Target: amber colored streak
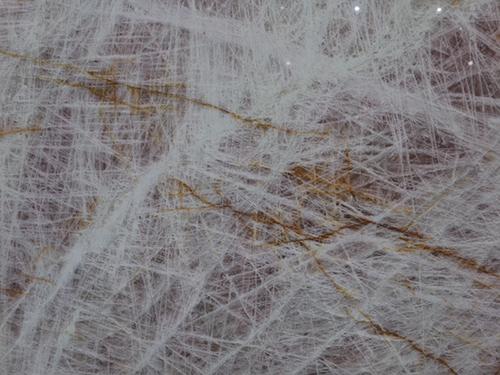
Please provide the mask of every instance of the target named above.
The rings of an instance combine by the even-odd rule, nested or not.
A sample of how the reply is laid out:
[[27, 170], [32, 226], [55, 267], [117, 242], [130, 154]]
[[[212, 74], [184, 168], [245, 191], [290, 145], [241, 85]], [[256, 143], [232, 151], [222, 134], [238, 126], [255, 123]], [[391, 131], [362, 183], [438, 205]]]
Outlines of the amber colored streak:
[[[202, 196], [196, 193], [194, 189], [182, 180], [175, 178], [167, 178], [166, 181], [175, 181], [179, 183], [179, 185], [185, 187], [189, 192], [192, 195], [207, 205], [211, 207], [220, 209], [225, 208], [229, 208], [228, 204], [223, 205], [219, 205], [211, 202]], [[183, 194], [178, 193], [181, 195]]]
[[[229, 209], [240, 218], [242, 217], [246, 217], [258, 222], [262, 223], [266, 225], [275, 225], [279, 226], [285, 230], [290, 230], [297, 234], [301, 235], [302, 233], [301, 229], [290, 225], [287, 225], [272, 217], [263, 213], [259, 212], [251, 212], [249, 213], [235, 209], [231, 204], [227, 203], [222, 204], [218, 204], [211, 202], [202, 196], [197, 193], [193, 188], [186, 183], [181, 180], [174, 178], [167, 178], [167, 180], [179, 182], [178, 183], [182, 186], [186, 188], [189, 192], [192, 195], [210, 207], [218, 209]], [[216, 192], [220, 195], [224, 202], [225, 200], [220, 194], [215, 186]]]
[[[86, 73], [91, 77], [112, 84], [114, 93], [118, 85], [135, 90], [147, 92], [151, 94], [156, 94], [179, 100], [193, 103], [202, 106], [216, 110], [231, 116], [236, 120], [240, 121], [246, 124], [281, 131], [289, 134], [312, 135], [324, 136], [329, 134], [333, 125], [329, 127], [326, 131], [321, 132], [311, 131], [296, 131], [280, 127], [254, 119], [244, 117], [238, 114], [212, 104], [199, 100], [180, 95], [172, 94], [164, 91], [148, 89], [145, 87], [137, 86], [118, 81], [114, 79], [104, 77], [104, 75], [110, 75], [115, 76], [113, 69], [111, 73], [96, 73], [95, 71], [87, 70], [71, 64], [53, 62], [48, 60], [38, 59], [28, 56], [1, 50], [0, 53], [7, 56], [24, 59], [46, 65], [57, 66]], [[58, 80], [45, 78], [44, 80], [50, 80], [58, 83], [76, 87], [86, 88], [94, 94], [112, 101], [116, 103], [122, 104], [135, 109], [143, 109], [142, 107], [118, 100], [114, 97], [110, 98], [103, 96], [104, 95], [96, 92], [99, 90], [93, 87], [87, 86], [81, 84]], [[168, 86], [183, 86], [183, 84], [175, 83]]]
[[416, 294], [414, 290], [411, 285], [410, 281], [406, 279], [401, 282], [401, 285], [405, 287], [410, 290], [413, 295], [416, 296]]
[[[0, 54], [4, 54], [4, 55], [17, 58], [24, 59], [45, 65], [58, 66], [88, 74], [89, 76], [106, 81], [110, 81], [110, 80], [103, 78], [102, 75], [108, 75], [110, 74], [114, 76], [114, 69], [112, 69], [110, 73], [104, 73], [85, 69], [71, 64], [65, 63], [56, 62], [48, 60], [34, 58], [29, 56], [16, 53], [10, 52], [4, 50], [0, 50]], [[184, 84], [180, 83], [165, 83], [164, 86], [171, 86], [175, 87], [184, 86]]]
[[95, 213], [95, 209], [98, 199], [94, 198], [92, 202], [87, 204], [88, 213], [86, 213], [83, 211], [79, 211], [63, 220], [69, 222], [69, 227], [77, 226], [81, 230], [85, 228], [93, 222], [92, 218], [88, 216]]
[[[341, 192], [331, 191], [326, 191], [314, 186], [309, 187], [314, 193], [339, 195], [345, 192], [348, 192], [355, 196], [358, 196], [364, 199], [395, 211], [401, 211], [407, 213], [409, 212], [407, 210], [397, 209], [387, 205], [381, 202], [376, 198], [364, 193], [355, 190], [351, 188], [345, 188], [342, 184], [329, 181], [318, 176], [318, 172], [314, 166], [310, 172], [306, 167], [298, 165], [287, 171], [281, 173], [291, 175], [302, 181], [306, 180], [336, 188], [341, 190]], [[271, 168], [257, 163], [248, 163], [250, 167], [258, 168], [267, 170], [271, 170]]]
[[114, 103], [115, 105], [120, 104], [128, 107], [138, 111], [148, 111], [153, 109], [168, 110], [176, 110], [172, 107], [168, 107], [152, 105], [145, 106], [135, 105], [122, 100], [115, 97], [117, 96], [112, 96], [110, 97], [106, 95], [106, 91], [102, 88], [75, 83], [67, 81], [42, 77], [37, 76], [37, 79], [44, 81], [52, 82], [68, 86], [87, 89], [89, 91], [94, 95], [100, 98]]
[[25, 277], [26, 277], [31, 280], [36, 280], [43, 281], [49, 283], [53, 285], [57, 285], [55, 283], [45, 278], [38, 277], [24, 273], [24, 272], [21, 273], [25, 275]]
[[365, 224], [359, 224], [346, 225], [329, 232], [319, 235], [314, 236], [312, 235], [307, 235], [301, 234], [305, 237], [298, 239], [284, 240], [272, 242], [267, 243], [270, 245], [280, 245], [290, 243], [301, 243], [305, 241], [323, 241], [332, 237], [336, 235], [337, 233], [346, 229], [354, 229]]
[[[418, 233], [410, 232], [404, 229], [388, 226], [364, 219], [357, 219], [362, 222], [353, 225], [345, 226], [319, 236], [311, 236], [296, 240], [277, 242], [276, 244], [291, 242], [297, 242], [306, 247], [318, 268], [322, 273], [335, 287], [338, 290], [348, 298], [352, 298], [351, 293], [339, 285], [334, 279], [325, 269], [314, 254], [304, 242], [308, 240], [321, 240], [326, 239], [336, 234], [341, 230], [350, 228], [353, 229], [362, 225], [374, 224], [389, 230], [395, 231], [401, 233], [410, 234], [417, 237], [421, 237]], [[194, 189], [184, 182], [178, 179], [170, 178], [166, 180], [177, 181], [180, 185], [184, 187], [195, 197], [206, 204], [209, 207], [220, 209], [228, 208], [238, 215], [246, 216], [263, 223], [271, 225], [275, 224], [287, 229], [291, 229], [297, 234], [299, 230], [286, 225], [267, 215], [260, 213], [247, 213], [234, 209], [229, 203], [217, 204], [211, 202], [197, 193]], [[436, 361], [447, 367], [452, 374], [457, 374], [455, 370], [443, 359], [425, 351], [416, 345], [414, 341], [396, 332], [385, 330], [380, 326], [373, 322], [367, 314], [361, 312], [368, 320], [371, 325], [375, 329], [378, 334], [393, 337], [407, 342], [415, 350], [424, 356], [428, 358]], [[216, 190], [220, 197], [225, 201], [221, 193]], [[402, 238], [405, 241], [410, 242], [408, 239]], [[462, 260], [466, 259], [454, 255]], [[450, 251], [449, 255], [453, 255]]]
[[[195, 192], [195, 190], [183, 181], [175, 178], [168, 178], [167, 180], [175, 181], [186, 188], [190, 193], [192, 195], [210, 207], [218, 209], [228, 209], [238, 216], [238, 219], [245, 217], [249, 218], [255, 222], [258, 222], [267, 225], [276, 225], [280, 227], [285, 231], [289, 230], [300, 236], [298, 239], [284, 240], [266, 243], [269, 245], [279, 245], [289, 243], [301, 243], [305, 241], [322, 241], [334, 236], [339, 232], [346, 229], [354, 229], [372, 222], [367, 221], [343, 226], [332, 231], [317, 235], [312, 235], [304, 234], [301, 228], [292, 225], [288, 225], [272, 217], [261, 212], [252, 212], [248, 213], [235, 209], [230, 203], [216, 204], [207, 200], [207, 199]], [[216, 190], [223, 200], [225, 200], [220, 193]], [[247, 226], [243, 223], [245, 227]]]
[[13, 297], [15, 297], [19, 295], [24, 294], [24, 291], [20, 290], [10, 289], [0, 288], [0, 291], [8, 293]]
[[216, 110], [231, 116], [236, 120], [240, 121], [246, 124], [281, 131], [289, 134], [308, 135], [313, 135], [324, 136], [329, 134], [333, 125], [323, 132], [311, 131], [297, 131], [280, 127], [254, 119], [244, 117], [238, 114], [225, 109], [203, 101], [176, 94], [172, 94], [161, 90], [148, 89], [144, 87], [132, 85], [127, 83], [114, 81], [108, 78], [93, 76], [95, 78], [101, 79], [116, 85], [121, 85], [130, 89], [147, 92], [151, 94], [156, 94], [179, 100], [193, 103], [202, 106]]
[[[363, 223], [368, 224], [372, 224], [385, 229], [395, 232], [410, 236], [419, 238], [420, 239], [426, 239], [426, 238], [416, 231], [410, 231], [405, 228], [406, 227], [401, 228], [388, 225], [380, 223], [364, 218], [356, 218], [356, 220], [360, 221]], [[399, 237], [403, 240], [405, 238]]]
[[492, 354], [491, 351], [485, 348], [473, 340], [464, 338], [452, 332], [449, 332], [450, 335], [460, 340], [469, 345], [473, 346], [490, 355]]
[[394, 227], [387, 225], [375, 222], [367, 219], [354, 217], [353, 220], [359, 221], [357, 223], [343, 226], [332, 231], [316, 236], [308, 236], [302, 239], [279, 241], [281, 242], [269, 243], [272, 244], [295, 243], [308, 240], [315, 241], [321, 241], [329, 238], [333, 236], [339, 232], [345, 229], [353, 229], [371, 224], [381, 227], [388, 230], [416, 237], [423, 239], [424, 237], [417, 232], [413, 232], [405, 230], [401, 228]]
[[332, 276], [328, 274], [324, 268], [320, 263], [315, 254], [311, 251], [310, 250], [310, 254], [315, 262], [316, 265], [321, 272], [332, 282], [336, 289], [343, 293], [344, 295], [350, 299], [352, 298], [351, 293], [347, 291], [347, 290], [343, 288], [334, 280]]
[[279, 131], [289, 134], [302, 135], [311, 135], [324, 136], [330, 133], [330, 128], [324, 132], [310, 131], [297, 131], [280, 127], [254, 119], [244, 117], [238, 114], [225, 109], [203, 101], [176, 94], [172, 94], [164, 91], [147, 89], [143, 87], [117, 82], [116, 84], [122, 85], [128, 88], [136, 90], [143, 91], [153, 94], [162, 95], [170, 98], [188, 102], [216, 110], [223, 113], [231, 116], [236, 120], [244, 123], [248, 125], [269, 129], [273, 129]]
[[[270, 216], [260, 212], [248, 213], [235, 209], [230, 203], [218, 204], [208, 201], [207, 199], [195, 192], [195, 190], [186, 183], [176, 178], [168, 178], [167, 180], [175, 181], [186, 188], [189, 192], [192, 195], [209, 207], [220, 209], [229, 209], [239, 217], [237, 218], [246, 217], [266, 225], [275, 225], [280, 226], [284, 231], [289, 230], [300, 236], [300, 238], [269, 242], [268, 245], [279, 245], [289, 243], [299, 243], [305, 241], [322, 241], [334, 236], [339, 232], [346, 229], [353, 229], [370, 224], [373, 224], [386, 229], [400, 233], [420, 238], [424, 238], [419, 233], [415, 232], [411, 232], [403, 229], [382, 224], [363, 218], [354, 218], [354, 220], [359, 221], [357, 223], [345, 225], [328, 232], [318, 235], [312, 235], [304, 234], [301, 228], [286, 224]], [[225, 200], [215, 187], [215, 189], [223, 201]]]
[[461, 256], [457, 254], [452, 250], [439, 246], [432, 246], [421, 243], [416, 243], [406, 238], [400, 237], [400, 239], [404, 241], [409, 244], [409, 245], [418, 249], [445, 256], [445, 257], [450, 259], [459, 264], [468, 268], [473, 269], [480, 273], [486, 274], [500, 279], [500, 275], [493, 272], [487, 270], [486, 266], [479, 263], [472, 259]]
[[[111, 97], [106, 95], [106, 88], [102, 88], [84, 85], [61, 80], [54, 79], [42, 77], [36, 77], [39, 79], [45, 81], [53, 82], [73, 87], [84, 88], [88, 90], [93, 94], [98, 97], [104, 100], [110, 101], [114, 103], [115, 111], [118, 104], [121, 104], [138, 111], [149, 111], [153, 109], [170, 110], [175, 110], [175, 108], [171, 108], [167, 107], [150, 105], [146, 106], [135, 105], [116, 98], [116, 85], [113, 86], [113, 93]], [[109, 126], [105, 123], [105, 128], [113, 143], [116, 149], [120, 162], [125, 170], [130, 175], [129, 169], [127, 166], [125, 159], [117, 141], [114, 136]], [[100, 115], [102, 110], [99, 110]]]
[[49, 246], [48, 247], [44, 247], [41, 251], [37, 257], [32, 263], [34, 265], [36, 264], [44, 253], [45, 251], [49, 250], [53, 250], [53, 248]]
[[371, 318], [365, 313], [358, 309], [358, 310], [368, 321], [373, 328], [381, 335], [392, 337], [408, 342], [412, 348], [428, 358], [437, 361], [443, 365], [447, 367], [452, 374], [457, 374], [457, 372], [443, 359], [425, 351], [416, 345], [414, 341], [396, 332], [390, 331], [384, 329], [379, 325], [373, 322]]
[[[425, 351], [416, 345], [414, 341], [396, 332], [390, 331], [384, 329], [379, 325], [373, 322], [373, 320], [365, 313], [358, 308], [357, 310], [367, 319], [369, 324], [373, 327], [378, 334], [396, 338], [408, 342], [412, 348], [424, 356], [430, 359], [437, 361], [448, 368], [451, 373], [456, 375], [457, 373], [445, 360], [432, 354]], [[321, 272], [333, 283], [336, 288], [349, 298], [351, 298], [350, 293], [338, 285], [335, 281], [325, 270], [317, 260], [313, 252], [310, 250], [311, 256], [312, 256]], [[344, 310], [349, 316], [357, 322], [361, 322], [357, 319], [350, 313], [347, 307]]]
[[17, 129], [2, 131], [0, 131], [0, 136], [9, 134], [25, 132], [41, 130], [43, 130], [43, 128], [39, 127], [32, 127], [34, 128], [21, 129]]
[[[456, 375], [457, 373], [445, 360], [432, 354], [425, 351], [416, 345], [414, 341], [396, 332], [390, 331], [384, 329], [379, 325], [373, 322], [373, 321], [367, 314], [363, 312], [358, 308], [357, 310], [367, 319], [369, 324], [373, 327], [378, 334], [392, 337], [408, 342], [412, 348], [421, 354], [430, 359], [437, 361], [447, 367], [451, 373]], [[336, 288], [340, 291], [347, 297], [351, 299], [351, 294], [346, 290], [339, 286], [335, 281], [332, 276], [329, 275], [319, 262], [314, 254], [311, 250], [310, 253], [315, 261], [317, 266], [322, 273], [333, 283]], [[350, 313], [347, 307], [344, 310], [349, 316], [357, 322], [361, 322], [357, 319]]]
[[[350, 161], [348, 164], [349, 168], [348, 177], [348, 188], [345, 187], [341, 184], [330, 181], [318, 176], [314, 168], [313, 172], [312, 172], [301, 166], [297, 166], [291, 169], [291, 171], [286, 172], [300, 179], [311, 181], [318, 183], [327, 185], [331, 187], [339, 189], [343, 192], [347, 192], [353, 195], [374, 203], [383, 207], [386, 207], [392, 210], [397, 211], [402, 211], [408, 213], [404, 210], [396, 209], [382, 202], [376, 198], [362, 192], [353, 189], [351, 185], [350, 166]], [[329, 194], [339, 195], [340, 193], [333, 191]], [[255, 164], [251, 166], [259, 166]]]
[[[500, 284], [488, 284], [481, 282], [477, 280], [473, 281], [483, 287], [490, 288], [496, 287], [500, 287]], [[500, 296], [497, 297], [500, 298]]]
[[181, 211], [187, 211], [196, 210], [209, 209], [214, 207], [212, 206], [201, 206], [199, 207], [184, 207], [169, 209], [162, 210], [160, 211], [156, 211], [155, 214], [161, 214], [170, 212]]

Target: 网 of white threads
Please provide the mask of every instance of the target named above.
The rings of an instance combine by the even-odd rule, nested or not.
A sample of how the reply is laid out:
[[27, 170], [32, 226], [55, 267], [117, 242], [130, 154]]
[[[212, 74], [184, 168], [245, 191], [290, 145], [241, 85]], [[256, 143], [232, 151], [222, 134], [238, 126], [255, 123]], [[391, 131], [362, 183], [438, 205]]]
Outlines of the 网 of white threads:
[[499, 375], [500, 209], [500, 89], [499, 84], [500, 10], [495, 1], [326, 1], [90, 0], [3, 1], [0, 5], [0, 368], [7, 374], [110, 374], [168, 375], [285, 374], [310, 375], [446, 374]]

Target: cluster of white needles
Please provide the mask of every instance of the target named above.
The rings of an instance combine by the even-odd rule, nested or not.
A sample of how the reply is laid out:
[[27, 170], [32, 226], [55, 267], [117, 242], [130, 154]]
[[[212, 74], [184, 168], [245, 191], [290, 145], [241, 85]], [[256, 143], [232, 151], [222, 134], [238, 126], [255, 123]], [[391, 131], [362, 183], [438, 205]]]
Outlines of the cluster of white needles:
[[267, 0], [4, 0], [0, 2], [0, 373], [16, 375], [277, 375], [443, 375], [500, 375], [500, 3], [492, 0]]

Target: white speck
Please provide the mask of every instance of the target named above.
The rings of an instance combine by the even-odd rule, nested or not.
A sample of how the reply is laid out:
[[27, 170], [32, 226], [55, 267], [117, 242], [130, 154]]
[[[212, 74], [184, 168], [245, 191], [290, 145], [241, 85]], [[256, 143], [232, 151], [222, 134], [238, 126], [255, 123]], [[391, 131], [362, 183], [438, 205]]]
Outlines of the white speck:
[[441, 13], [442, 12], [442, 8], [440, 7], [437, 8], [437, 13]]
[[354, 10], [356, 13], [360, 11], [360, 7], [359, 6], [355, 6], [354, 9]]
[[291, 65], [291, 62], [290, 61], [286, 61], [286, 65]]
[[280, 6], [280, 9], [283, 10], [284, 8], [284, 6]]
[[474, 64], [473, 61], [469, 61], [468, 64], [470, 66], [472, 66]]

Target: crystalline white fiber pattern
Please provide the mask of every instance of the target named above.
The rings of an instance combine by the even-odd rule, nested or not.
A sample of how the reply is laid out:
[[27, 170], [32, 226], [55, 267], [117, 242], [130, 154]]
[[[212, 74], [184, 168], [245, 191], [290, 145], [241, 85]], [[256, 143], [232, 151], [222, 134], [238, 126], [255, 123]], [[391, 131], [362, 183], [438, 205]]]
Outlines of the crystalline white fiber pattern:
[[106, 0], [2, 0], [0, 12], [0, 374], [169, 374], [305, 374], [372, 375], [431, 374], [498, 375], [500, 370], [500, 3], [492, 0], [348, 0]]

